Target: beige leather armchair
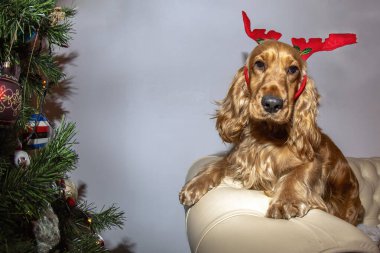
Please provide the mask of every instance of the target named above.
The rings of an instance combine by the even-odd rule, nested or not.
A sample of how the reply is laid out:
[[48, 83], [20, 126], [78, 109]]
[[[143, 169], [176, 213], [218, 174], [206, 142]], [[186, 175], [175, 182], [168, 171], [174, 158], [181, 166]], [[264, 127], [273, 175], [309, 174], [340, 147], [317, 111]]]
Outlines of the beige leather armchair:
[[[269, 203], [270, 199], [261, 192], [257, 191], [242, 189], [240, 185], [230, 179], [225, 179], [221, 185], [207, 193], [199, 202], [186, 211], [186, 220], [188, 240], [192, 253], [283, 253], [290, 252], [294, 253], [333, 252], [379, 252], [378, 246], [365, 234], [357, 228], [342, 220], [319, 210], [311, 210], [304, 218], [295, 218], [288, 220], [277, 220], [264, 217]], [[380, 224], [380, 158], [347, 158], [360, 183], [360, 197], [366, 212], [363, 224], [374, 226]], [[201, 169], [203, 165], [221, 157], [209, 156], [196, 161], [188, 172], [187, 181]]]

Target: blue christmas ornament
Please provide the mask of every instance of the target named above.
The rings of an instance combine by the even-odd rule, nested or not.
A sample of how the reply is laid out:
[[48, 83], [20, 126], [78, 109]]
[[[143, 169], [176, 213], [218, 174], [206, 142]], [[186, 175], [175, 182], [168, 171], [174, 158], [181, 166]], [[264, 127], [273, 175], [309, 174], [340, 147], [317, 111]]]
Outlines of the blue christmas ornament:
[[24, 35], [24, 41], [27, 43], [31, 42], [32, 40], [33, 42], [36, 37], [37, 33], [35, 31], [31, 31], [33, 32], [27, 33]]

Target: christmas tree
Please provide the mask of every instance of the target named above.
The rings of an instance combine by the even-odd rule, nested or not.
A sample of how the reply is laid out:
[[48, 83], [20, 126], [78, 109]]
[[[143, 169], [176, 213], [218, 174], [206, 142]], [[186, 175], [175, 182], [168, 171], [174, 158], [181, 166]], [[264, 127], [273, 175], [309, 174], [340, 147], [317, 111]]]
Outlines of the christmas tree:
[[48, 119], [46, 113], [49, 109], [45, 104], [54, 87], [65, 81], [62, 65], [62, 58], [54, 52], [61, 47], [68, 47], [72, 26], [72, 18], [76, 13], [74, 8], [56, 6], [56, 0], [1, 0], [0, 5], [0, 157], [0, 252], [107, 252], [100, 235], [101, 231], [115, 227], [122, 227], [125, 214], [114, 205], [96, 212], [95, 205], [86, 202], [81, 195], [83, 187], [78, 188], [68, 177], [69, 173], [75, 169], [78, 157], [74, 149], [75, 141], [75, 124], [63, 120], [54, 123]]

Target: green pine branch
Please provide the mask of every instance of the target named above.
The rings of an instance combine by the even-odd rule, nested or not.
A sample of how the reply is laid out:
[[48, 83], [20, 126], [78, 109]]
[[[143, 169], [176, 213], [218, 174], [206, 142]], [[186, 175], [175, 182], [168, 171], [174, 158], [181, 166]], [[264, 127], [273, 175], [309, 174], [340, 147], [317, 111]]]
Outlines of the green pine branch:
[[37, 0], [2, 0], [0, 12], [0, 37], [2, 40], [2, 47], [6, 50], [2, 52], [2, 62], [11, 59], [13, 63], [15, 56], [10, 52], [18, 42], [25, 42], [26, 35], [31, 35], [38, 30], [41, 25], [49, 18], [49, 14], [55, 5], [55, 0], [49, 0], [45, 1]]
[[[17, 139], [21, 139], [30, 116], [34, 113], [44, 112], [45, 95], [49, 95], [50, 88], [60, 84], [65, 78], [62, 64], [54, 53], [55, 47], [67, 47], [73, 32], [71, 18], [76, 14], [76, 10], [66, 7], [56, 8], [56, 0], [0, 0], [0, 67], [5, 61], [10, 61], [13, 66], [19, 66], [20, 72], [19, 82], [22, 87], [22, 107], [17, 122], [13, 128], [0, 129], [0, 252], [16, 253], [37, 252], [35, 237], [32, 230], [35, 223], [39, 221], [47, 206], [51, 205], [59, 220], [60, 242], [51, 252], [69, 252], [76, 253], [83, 252], [88, 253], [107, 252], [106, 248], [99, 246], [99, 239], [96, 233], [115, 227], [121, 228], [125, 219], [124, 212], [114, 205], [107, 208], [103, 207], [98, 213], [95, 206], [79, 199], [75, 206], [69, 206], [63, 193], [65, 189], [60, 188], [56, 181], [63, 178], [67, 178], [67, 174], [75, 169], [78, 157], [74, 149], [75, 141], [75, 124], [62, 121], [46, 146], [40, 149], [31, 151], [31, 164], [27, 167], [18, 167], [14, 164], [12, 156], [17, 145]], [[42, 87], [43, 80], [47, 81], [49, 85]]]
[[57, 180], [64, 177], [66, 173], [70, 172], [76, 168], [77, 156], [73, 149], [73, 145], [76, 143], [74, 139], [75, 132], [75, 124], [63, 121], [61, 125], [56, 131], [53, 138], [39, 154], [31, 157], [31, 163], [29, 167], [24, 169], [20, 168], [10, 168], [10, 165], [0, 170], [5, 172], [0, 179], [1, 184], [0, 195], [0, 216], [4, 215], [8, 217], [21, 214], [26, 214], [30, 217], [38, 217], [45, 206], [57, 198], [57, 190], [52, 184]]
[[25, 238], [18, 236], [20, 235], [15, 235], [9, 240], [0, 233], [0, 252], [5, 253], [36, 253], [34, 249], [35, 248], [35, 244], [32, 239], [28, 240], [25, 240]]
[[69, 208], [63, 199], [57, 199], [53, 204], [53, 208], [61, 221], [66, 221], [60, 223], [60, 231], [62, 239], [61, 244], [56, 247], [61, 249], [61, 252], [81, 252], [106, 252], [104, 248], [99, 246], [99, 239], [96, 235], [106, 229], [110, 229], [114, 227], [118, 227], [121, 228], [125, 219], [123, 211], [113, 205], [105, 210], [104, 208], [99, 212], [95, 212], [96, 206], [92, 203], [88, 203], [85, 201], [79, 201], [75, 207]]
[[55, 130], [55, 133], [52, 139], [40, 152], [37, 156], [33, 157], [33, 162], [30, 166], [30, 170], [33, 168], [36, 173], [47, 181], [62, 178], [64, 174], [73, 171], [76, 167], [76, 163], [78, 159], [77, 155], [74, 150], [74, 146], [77, 142], [74, 137], [75, 137], [75, 123], [67, 122], [63, 120], [59, 128]]
[[[90, 226], [93, 231], [99, 233], [102, 231], [110, 229], [114, 227], [122, 228], [124, 224], [125, 218], [125, 213], [118, 208], [114, 203], [109, 207], [106, 208], [105, 206], [97, 213], [94, 203], [88, 203], [85, 201], [78, 203], [78, 207], [86, 216], [86, 218], [91, 218], [92, 221]], [[77, 224], [81, 224], [84, 219], [79, 219]]]
[[109, 252], [106, 248], [99, 245], [97, 236], [94, 234], [83, 234], [73, 240], [70, 249], [64, 252], [67, 253], [89, 253], [87, 252], [96, 253], [104, 253]]
[[122, 211], [117, 207], [114, 204], [107, 208], [103, 207], [102, 210], [98, 213], [93, 213], [92, 216], [92, 227], [94, 230], [98, 232], [111, 229], [114, 227], [117, 227], [121, 229], [123, 227], [125, 218], [124, 217], [124, 212]]

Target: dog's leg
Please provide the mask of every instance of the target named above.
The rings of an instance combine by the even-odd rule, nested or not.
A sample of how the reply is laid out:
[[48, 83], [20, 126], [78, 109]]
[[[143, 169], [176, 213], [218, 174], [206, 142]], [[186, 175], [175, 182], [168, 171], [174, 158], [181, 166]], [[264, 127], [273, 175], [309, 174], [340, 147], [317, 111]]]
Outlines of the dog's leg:
[[282, 219], [289, 219], [293, 217], [304, 217], [311, 208], [315, 208], [323, 210], [327, 209], [321, 196], [322, 196], [324, 184], [321, 180], [321, 169], [315, 167], [318, 166], [317, 162], [310, 162], [291, 169], [280, 178], [274, 190], [274, 194], [269, 206], [266, 216], [271, 218]]
[[200, 172], [196, 176], [186, 183], [180, 192], [179, 197], [180, 201], [183, 205], [190, 206], [194, 204], [210, 190], [220, 184], [225, 175], [225, 169], [224, 162], [225, 161], [221, 160], [214, 163], [209, 164]]
[[359, 184], [354, 174], [346, 160], [344, 158], [339, 160], [334, 165], [334, 169], [330, 169], [331, 172], [327, 180], [326, 189], [326, 193], [324, 199], [328, 208], [328, 212], [336, 216], [341, 218], [354, 225], [356, 225], [362, 221], [364, 214], [364, 209], [361, 203], [359, 196]]

